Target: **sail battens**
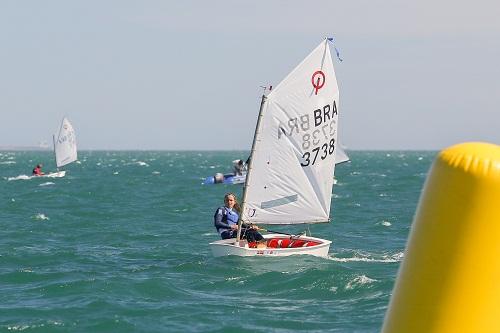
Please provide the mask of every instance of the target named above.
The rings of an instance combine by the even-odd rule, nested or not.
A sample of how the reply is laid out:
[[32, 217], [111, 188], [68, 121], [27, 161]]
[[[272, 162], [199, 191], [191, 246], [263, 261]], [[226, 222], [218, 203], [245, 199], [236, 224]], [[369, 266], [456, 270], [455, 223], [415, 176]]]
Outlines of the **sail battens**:
[[294, 194], [296, 195], [293, 195], [277, 199], [264, 202], [261, 203], [261, 209], [267, 209], [283, 205], [290, 203], [292, 203], [298, 200], [298, 194]]
[[331, 219], [327, 219], [307, 220], [308, 221], [302, 220], [278, 220], [274, 221], [264, 220], [256, 220], [252, 219], [251, 221], [245, 220], [242, 221], [246, 223], [257, 224], [278, 225], [286, 225], [307, 224], [328, 223], [329, 223]]

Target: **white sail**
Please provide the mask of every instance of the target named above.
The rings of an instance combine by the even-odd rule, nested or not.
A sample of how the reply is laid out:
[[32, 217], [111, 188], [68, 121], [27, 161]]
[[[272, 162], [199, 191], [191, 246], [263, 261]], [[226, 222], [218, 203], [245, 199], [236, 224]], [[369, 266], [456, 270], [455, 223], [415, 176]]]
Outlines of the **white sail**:
[[338, 164], [350, 161], [350, 159], [349, 157], [343, 148], [339, 143], [336, 147], [335, 152], [335, 164]]
[[77, 160], [77, 149], [75, 132], [71, 124], [65, 116], [62, 121], [58, 136], [54, 138], [54, 148], [57, 168], [64, 166]]
[[338, 104], [339, 93], [328, 41], [326, 39], [304, 59], [265, 99], [262, 109], [261, 119], [257, 128], [245, 188], [242, 217], [243, 222], [258, 224], [287, 224], [329, 222], [329, 218], [337, 142]]

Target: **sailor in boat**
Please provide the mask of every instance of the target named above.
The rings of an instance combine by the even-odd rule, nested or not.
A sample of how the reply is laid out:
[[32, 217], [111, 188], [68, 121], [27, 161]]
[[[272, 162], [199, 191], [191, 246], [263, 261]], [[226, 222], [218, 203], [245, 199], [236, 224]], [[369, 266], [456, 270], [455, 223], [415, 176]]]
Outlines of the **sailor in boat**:
[[[235, 194], [231, 193], [227, 193], [224, 197], [225, 206], [218, 208], [214, 216], [214, 225], [221, 237], [223, 239], [237, 238], [238, 220], [240, 211], [240, 207], [237, 201]], [[241, 238], [245, 239], [249, 242], [259, 242], [265, 238], [258, 232], [259, 228], [256, 226], [248, 226], [244, 224], [241, 233]]]
[[41, 164], [37, 164], [35, 168], [33, 169], [32, 174], [34, 176], [39, 176], [44, 175], [44, 171], [43, 173], [42, 168], [43, 165]]
[[233, 172], [235, 176], [239, 176], [243, 174], [243, 170], [244, 171], [246, 167], [244, 162], [241, 159], [233, 161]]

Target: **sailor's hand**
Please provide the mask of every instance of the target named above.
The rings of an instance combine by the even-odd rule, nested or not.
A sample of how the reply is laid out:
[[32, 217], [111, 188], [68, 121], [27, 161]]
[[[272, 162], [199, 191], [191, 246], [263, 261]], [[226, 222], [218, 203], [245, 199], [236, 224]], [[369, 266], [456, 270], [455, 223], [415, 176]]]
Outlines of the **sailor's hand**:
[[260, 229], [257, 225], [253, 225], [252, 224], [251, 229], [258, 231]]
[[238, 229], [238, 225], [234, 224], [230, 225], [230, 226], [232, 230], [237, 230]]

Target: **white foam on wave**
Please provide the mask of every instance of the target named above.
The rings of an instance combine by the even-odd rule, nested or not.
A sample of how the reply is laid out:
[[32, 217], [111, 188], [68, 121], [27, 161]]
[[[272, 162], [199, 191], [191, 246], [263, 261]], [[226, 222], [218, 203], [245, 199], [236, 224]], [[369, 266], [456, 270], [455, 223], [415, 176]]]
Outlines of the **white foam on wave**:
[[224, 280], [229, 281], [240, 281], [241, 283], [240, 279], [241, 281], [242, 277], [229, 277]]
[[33, 177], [29, 176], [22, 174], [24, 175], [20, 175], [15, 177], [8, 177], [7, 179], [8, 181], [21, 180], [28, 180], [32, 178]]
[[4, 162], [0, 162], [0, 164], [6, 164], [4, 165], [11, 164], [16, 164], [16, 162], [14, 161], [2, 161]]
[[42, 213], [39, 213], [35, 216], [33, 217], [37, 220], [50, 220], [49, 217]]
[[6, 328], [10, 331], [23, 331], [27, 329], [34, 328], [34, 326], [26, 325], [10, 325]]
[[378, 280], [372, 279], [370, 278], [365, 275], [359, 275], [361, 276], [357, 276], [352, 280], [348, 282], [345, 288], [348, 289], [353, 289], [357, 286], [362, 286], [368, 284], [370, 284], [377, 281]]
[[46, 183], [39, 184], [39, 186], [44, 186], [53, 185], [56, 183], [50, 182], [44, 182]]
[[399, 252], [397, 253], [392, 255], [391, 258], [396, 261], [398, 262], [403, 260], [404, 256], [404, 252]]
[[391, 226], [392, 224], [388, 221], [383, 220], [383, 221], [375, 223], [378, 225], [381, 225], [387, 227]]
[[141, 161], [139, 161], [135, 163], [141, 166], [145, 166], [149, 167], [149, 164], [145, 162]]
[[[33, 324], [29, 325], [25, 324], [11, 325], [7, 326], [8, 331], [19, 331], [30, 330], [39, 328], [43, 328], [47, 325], [44, 323], [40, 323], [38, 324]], [[46, 322], [49, 325], [60, 326], [64, 326], [63, 322], [50, 320]]]
[[340, 262], [358, 262], [381, 263], [396, 263], [402, 261], [402, 260], [404, 256], [404, 252], [398, 252], [398, 253], [391, 255], [383, 255], [381, 258], [365, 257], [358, 256], [341, 258], [342, 257], [334, 257], [333, 255], [329, 255], [328, 259], [333, 261]]
[[358, 257], [345, 258], [329, 257], [330, 260], [340, 262], [387, 262], [384, 260], [370, 258]]

